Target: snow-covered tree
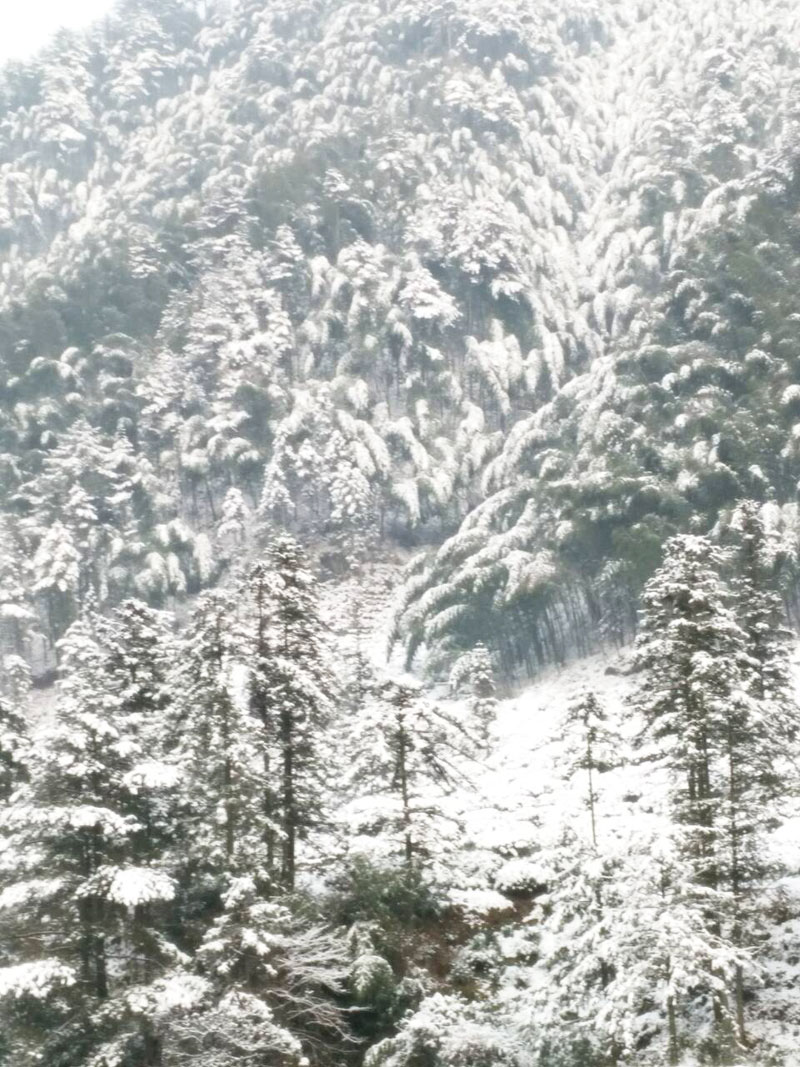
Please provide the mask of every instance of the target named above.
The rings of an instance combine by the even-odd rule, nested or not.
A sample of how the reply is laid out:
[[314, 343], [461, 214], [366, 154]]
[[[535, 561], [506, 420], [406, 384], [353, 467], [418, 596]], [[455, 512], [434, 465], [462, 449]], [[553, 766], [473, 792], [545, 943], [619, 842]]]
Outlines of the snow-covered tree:
[[80, 577], [80, 557], [69, 530], [60, 522], [55, 522], [45, 534], [33, 558], [34, 582], [32, 588], [34, 593], [40, 595], [44, 601], [49, 634], [53, 641], [57, 640], [74, 619], [77, 611]]
[[585, 690], [577, 695], [570, 705], [565, 723], [567, 738], [567, 758], [570, 764], [565, 770], [569, 773], [580, 772], [585, 778], [586, 806], [589, 812], [592, 844], [597, 847], [599, 819], [597, 805], [598, 798], [596, 790], [598, 776], [622, 759], [621, 742], [608, 725], [606, 713], [596, 695], [591, 690]]
[[24, 705], [32, 687], [32, 673], [28, 663], [21, 655], [7, 654], [0, 662], [0, 692], [6, 699], [19, 705]]
[[[348, 963], [345, 941], [326, 929], [295, 916], [283, 904], [260, 896], [252, 878], [241, 877], [232, 880], [223, 898], [224, 911], [211, 925], [198, 950], [198, 960], [216, 987], [219, 1007], [230, 997], [234, 1009], [238, 997], [242, 1001], [235, 1013], [245, 1012], [247, 1007], [260, 1012], [265, 1025], [262, 1041], [270, 1051], [296, 1055], [298, 1049], [285, 1039], [287, 1030], [306, 1053], [317, 1055], [330, 1043], [345, 1036], [346, 1030], [336, 999], [344, 987]], [[221, 1032], [231, 1034], [230, 1027], [221, 1026]], [[277, 1039], [282, 1032], [285, 1044], [281, 1046]], [[275, 1042], [276, 1048], [271, 1051], [268, 1042]]]
[[484, 644], [480, 643], [473, 649], [458, 659], [450, 673], [450, 690], [456, 693], [466, 684], [470, 692], [469, 698], [470, 710], [479, 734], [482, 738], [484, 744], [488, 743], [490, 732], [495, 720], [497, 711], [497, 696], [492, 657]]
[[286, 889], [294, 888], [297, 866], [297, 842], [321, 821], [326, 774], [324, 730], [331, 716], [335, 677], [320, 618], [315, 579], [298, 544], [287, 535], [274, 538], [263, 561], [253, 568], [241, 586], [240, 604], [248, 613], [241, 619], [248, 655], [246, 662], [251, 708], [261, 724], [262, 736], [260, 744], [264, 762], [265, 812], [269, 865]]
[[603, 852], [564, 841], [553, 871], [553, 885], [542, 901], [546, 909], [539, 949], [546, 972], [534, 991], [534, 1009], [529, 1016], [528, 1034], [544, 1051], [562, 1044], [577, 1051], [583, 1046], [602, 1062], [679, 1063], [686, 1050], [710, 1047], [712, 1057], [727, 1054], [719, 1030], [733, 1027], [733, 1017], [727, 1005], [721, 1021], [718, 1010], [734, 980], [738, 968], [750, 968], [750, 957], [711, 928], [707, 913], [724, 902], [724, 896], [697, 886], [692, 873], [663, 837], [660, 843], [645, 836], [635, 845]]
[[233, 552], [244, 544], [248, 533], [250, 520], [250, 510], [241, 491], [233, 486], [228, 491], [224, 497], [217, 532], [217, 536], [224, 547]]
[[[770, 862], [765, 845], [770, 832], [780, 820], [779, 811], [782, 799], [789, 793], [796, 728], [796, 711], [789, 656], [791, 635], [786, 626], [784, 606], [771, 578], [768, 537], [757, 505], [746, 501], [734, 514], [731, 525], [735, 543], [733, 588], [740, 624], [744, 633], [743, 679], [749, 699], [732, 702], [728, 716], [725, 750], [727, 765], [727, 794], [724, 812], [728, 845], [725, 872], [732, 896], [734, 914], [732, 936], [737, 946], [752, 944], [760, 934], [759, 899]], [[737, 1022], [741, 1040], [745, 1038], [745, 992], [742, 973], [737, 972], [735, 987]]]
[[[769, 807], [770, 782], [781, 766], [786, 739], [785, 719], [767, 704], [759, 706], [757, 676], [773, 669], [751, 655], [749, 636], [737, 620], [733, 598], [721, 581], [722, 553], [704, 538], [682, 536], [668, 542], [664, 562], [646, 588], [638, 652], [646, 674], [633, 703], [644, 715], [650, 736], [670, 775], [673, 817], [678, 827], [679, 850], [697, 890], [720, 895], [717, 904], [704, 910], [709, 934], [729, 942], [734, 952], [753, 942], [753, 928], [745, 935], [748, 898], [761, 883], [764, 874], [766, 833], [774, 816]], [[732, 1018], [731, 996], [735, 1005], [736, 1041], [746, 1046], [744, 976], [738, 967], [730, 985], [721, 981], [713, 992], [721, 1048], [734, 1039], [723, 1031]], [[780, 674], [781, 660], [776, 657], [774, 670]]]
[[399, 858], [409, 877], [441, 858], [441, 852], [458, 832], [457, 815], [447, 812], [447, 796], [457, 784], [467, 785], [469, 765], [476, 744], [462, 721], [424, 696], [416, 685], [406, 680], [387, 680], [380, 685], [350, 726], [347, 781], [356, 798], [347, 810], [345, 834], [375, 838], [378, 849], [388, 856]]
[[0, 517], [0, 642], [1, 656], [30, 656], [33, 633], [35, 629], [36, 617], [30, 587], [26, 582], [26, 569], [18, 539], [12, 526]]
[[266, 878], [266, 865], [263, 799], [263, 741], [247, 700], [247, 665], [237, 655], [234, 628], [234, 605], [224, 594], [207, 594], [199, 601], [181, 644], [181, 661], [175, 674], [176, 702], [171, 716], [176, 737], [171, 756], [182, 767], [184, 798], [181, 815], [191, 877], [211, 878], [212, 883], [220, 884], [224, 878], [246, 872]]
[[2, 696], [0, 700], [0, 802], [7, 803], [18, 786], [27, 778], [26, 758], [29, 744], [27, 723], [21, 707]]
[[666, 743], [665, 755], [673, 777], [675, 816], [695, 838], [692, 847], [699, 882], [714, 887], [718, 884], [717, 822], [723, 798], [723, 780], [718, 776], [732, 704], [741, 702], [741, 665], [745, 652], [745, 639], [720, 574], [722, 556], [706, 538], [679, 535], [668, 543], [663, 564], [645, 589], [638, 653], [645, 675], [634, 699], [634, 707], [641, 711], [653, 740]]
[[752, 695], [759, 703], [764, 728], [774, 737], [774, 743], [779, 746], [781, 737], [789, 741], [794, 733], [794, 704], [791, 679], [790, 652], [792, 635], [787, 623], [784, 604], [776, 585], [774, 573], [776, 550], [771, 544], [759, 506], [755, 502], [746, 501], [735, 510], [731, 518], [729, 538], [733, 540], [732, 585], [736, 600], [738, 617], [745, 634]]
[[186, 1011], [180, 1003], [175, 1011], [163, 1012], [155, 1002], [153, 1014], [163, 1031], [163, 1037], [159, 1050], [163, 1067], [244, 1067], [261, 1062], [268, 1062], [276, 1067], [301, 1067], [306, 1062], [302, 1042], [291, 1031], [277, 1022], [274, 1011], [263, 998], [248, 993], [233, 991], [214, 1000], [211, 993], [192, 1010]]
[[[103, 1026], [90, 1016], [106, 1003], [113, 1016], [115, 995], [128, 982], [150, 981], [170, 951], [156, 916], [173, 899], [176, 887], [166, 864], [158, 815], [164, 813], [167, 793], [175, 787], [175, 774], [152, 758], [153, 737], [143, 733], [133, 665], [128, 655], [129, 684], [116, 691], [107, 684], [120, 662], [99, 638], [96, 615], [75, 622], [63, 639], [60, 650], [65, 676], [53, 725], [30, 752], [28, 784], [17, 795], [5, 818], [6, 830], [19, 861], [16, 879], [6, 890], [10, 924], [20, 934], [17, 965], [48, 959], [74, 995], [58, 1006], [59, 1027], [51, 1036], [41, 1033], [34, 1045], [47, 1062], [66, 1039], [88, 1049], [103, 1034]], [[40, 997], [49, 997], [51, 985], [43, 982]]]
[[369, 1050], [366, 1062], [369, 1067], [411, 1067], [422, 1060], [448, 1067], [457, 1067], [464, 1064], [495, 1064], [504, 1067], [520, 1067], [528, 1061], [523, 1039], [494, 1018], [491, 1012], [458, 997], [435, 993], [425, 999], [417, 1010], [406, 1017], [397, 1035], [386, 1039]]

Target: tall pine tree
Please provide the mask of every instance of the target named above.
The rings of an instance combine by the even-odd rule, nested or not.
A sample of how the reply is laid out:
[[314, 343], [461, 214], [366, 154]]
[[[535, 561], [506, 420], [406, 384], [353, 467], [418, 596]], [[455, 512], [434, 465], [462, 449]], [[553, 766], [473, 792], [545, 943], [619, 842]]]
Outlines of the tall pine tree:
[[246, 612], [243, 624], [250, 649], [249, 682], [251, 706], [263, 730], [264, 791], [268, 841], [268, 862], [281, 885], [290, 891], [296, 884], [298, 841], [321, 822], [326, 772], [324, 733], [332, 714], [335, 678], [319, 614], [316, 582], [301, 548], [290, 536], [275, 537], [263, 561], [251, 570], [239, 598]]
[[[694, 888], [694, 900], [704, 917], [710, 935], [738, 952], [753, 940], [746, 906], [764, 877], [766, 834], [770, 825], [768, 799], [785, 740], [784, 716], [760, 695], [770, 690], [761, 680], [784, 672], [778, 654], [767, 649], [761, 625], [769, 603], [748, 570], [741, 571], [739, 604], [722, 577], [726, 560], [721, 550], [705, 538], [681, 535], [668, 542], [663, 563], [645, 589], [638, 653], [645, 674], [633, 701], [647, 722], [647, 735], [670, 778], [672, 815], [680, 860], [686, 865], [681, 877]], [[746, 1043], [744, 971], [739, 964], [732, 975], [721, 975], [709, 992], [713, 1002], [719, 1056], [729, 1058]], [[736, 614], [741, 607], [743, 626]]]

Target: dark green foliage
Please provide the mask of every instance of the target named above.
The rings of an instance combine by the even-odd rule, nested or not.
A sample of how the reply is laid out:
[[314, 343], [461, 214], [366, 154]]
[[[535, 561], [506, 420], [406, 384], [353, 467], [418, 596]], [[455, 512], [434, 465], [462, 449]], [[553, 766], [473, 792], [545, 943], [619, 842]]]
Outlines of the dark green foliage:
[[379, 866], [366, 857], [356, 857], [341, 873], [332, 888], [332, 905], [338, 921], [347, 927], [356, 924], [376, 924], [384, 933], [386, 940], [384, 947], [396, 950], [403, 931], [427, 924], [435, 920], [441, 913], [435, 894], [419, 872], [410, 877], [402, 868], [391, 866]]

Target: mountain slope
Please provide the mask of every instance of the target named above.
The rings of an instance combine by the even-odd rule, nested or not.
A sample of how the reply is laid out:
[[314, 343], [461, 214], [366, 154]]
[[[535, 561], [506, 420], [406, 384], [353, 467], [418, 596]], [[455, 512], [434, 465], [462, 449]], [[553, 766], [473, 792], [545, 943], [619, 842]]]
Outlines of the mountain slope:
[[[29, 578], [52, 641], [90, 591], [104, 603], [134, 592], [156, 603], [213, 582], [233, 549], [229, 531], [267, 522], [287, 525], [322, 547], [335, 568], [385, 539], [411, 546], [450, 539], [410, 588], [403, 636], [445, 658], [481, 639], [493, 643], [507, 671], [526, 670], [585, 646], [598, 619], [625, 638], [636, 596], [667, 532], [693, 524], [708, 526], [740, 494], [791, 503], [797, 478], [793, 443], [796, 329], [792, 304], [797, 268], [795, 159], [797, 14], [790, 3], [569, 3], [529, 9], [512, 4], [238, 3], [225, 11], [192, 2], [132, 0], [89, 36], [63, 34], [37, 59], [4, 72], [0, 134], [2, 473], [11, 545], [32, 559], [47, 528], [69, 566], [62, 578], [42, 563]], [[87, 542], [88, 513], [98, 516], [105, 533]]]

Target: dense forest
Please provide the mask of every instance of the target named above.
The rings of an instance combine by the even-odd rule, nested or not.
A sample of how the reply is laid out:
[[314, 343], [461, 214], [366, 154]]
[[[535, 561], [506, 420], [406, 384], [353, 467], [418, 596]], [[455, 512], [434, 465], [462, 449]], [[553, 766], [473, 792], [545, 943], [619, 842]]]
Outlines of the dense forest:
[[800, 1066], [800, 722], [795, 629], [800, 623], [800, 14], [793, 0], [124, 0], [88, 32], [60, 31], [36, 57], [0, 67], [0, 1066], [5, 1067], [607, 1067], [704, 1064]]

